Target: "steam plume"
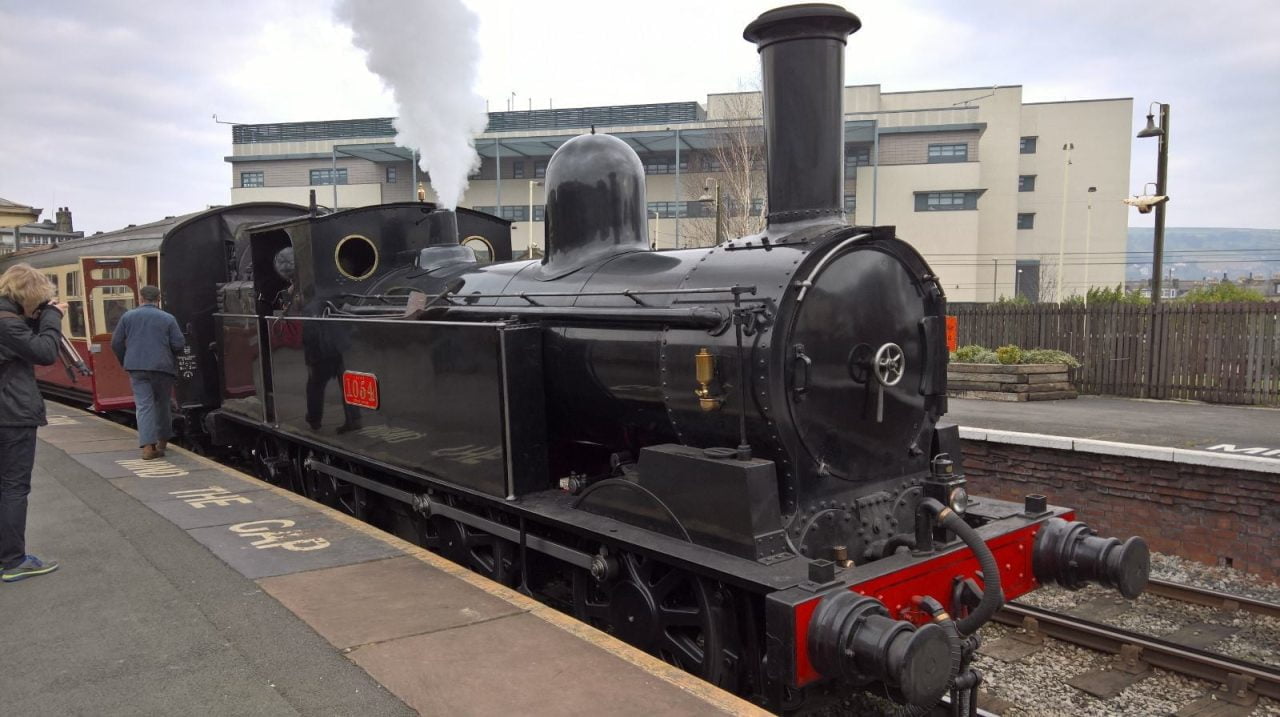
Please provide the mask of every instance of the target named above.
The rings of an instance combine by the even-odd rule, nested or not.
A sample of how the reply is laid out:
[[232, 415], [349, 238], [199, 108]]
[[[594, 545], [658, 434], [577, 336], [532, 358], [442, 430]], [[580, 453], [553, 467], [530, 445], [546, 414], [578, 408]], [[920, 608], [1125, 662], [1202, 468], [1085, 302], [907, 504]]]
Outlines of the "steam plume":
[[467, 176], [480, 165], [473, 139], [488, 125], [484, 100], [475, 91], [480, 56], [478, 17], [458, 0], [340, 0], [336, 7], [337, 19], [353, 28], [353, 43], [367, 54], [366, 67], [378, 75], [391, 90], [398, 107], [395, 144], [419, 150], [421, 168], [429, 174], [431, 183], [441, 207], [455, 209], [468, 185]]

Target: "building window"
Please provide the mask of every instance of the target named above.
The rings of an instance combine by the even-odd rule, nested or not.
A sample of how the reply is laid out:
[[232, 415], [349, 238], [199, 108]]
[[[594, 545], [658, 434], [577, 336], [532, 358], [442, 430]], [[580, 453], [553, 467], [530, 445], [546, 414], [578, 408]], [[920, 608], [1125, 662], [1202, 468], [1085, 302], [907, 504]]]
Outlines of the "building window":
[[1018, 192], [1030, 192], [1035, 191], [1036, 179], [1036, 175], [1020, 175], [1018, 179]]
[[764, 208], [764, 198], [753, 198], [751, 202], [750, 216], [757, 216], [755, 217], [763, 216]]
[[241, 187], [245, 188], [256, 187], [264, 187], [264, 171], [251, 171], [249, 172], [240, 172]]
[[980, 191], [948, 191], [946, 192], [921, 192], [915, 194], [915, 211], [941, 211], [976, 210]]
[[1022, 230], [1024, 229], [1029, 230], [1034, 228], [1034, 213], [1017, 213], [1017, 229]]
[[547, 166], [547, 160], [534, 160], [534, 178], [541, 178], [545, 177]]
[[[309, 171], [309, 179], [310, 185], [331, 185], [335, 183], [334, 178], [334, 170], [330, 169], [314, 169]], [[336, 184], [343, 185], [348, 184], [347, 169], [342, 168], [336, 170]]]
[[1037, 137], [1033, 136], [1028, 137], [1022, 137], [1020, 140], [1020, 146], [1019, 150], [1021, 154], [1036, 154]]
[[521, 160], [512, 161], [512, 169], [511, 174], [512, 178], [520, 179], [525, 177], [525, 173], [524, 162]]
[[393, 183], [397, 183], [397, 168], [394, 166], [386, 166], [386, 183], [390, 184]]
[[[649, 157], [644, 160], [644, 168], [646, 174], [674, 174], [676, 171], [676, 165], [673, 157]], [[688, 171], [688, 164], [687, 160], [682, 160], [679, 164], [679, 171], [684, 172]]]
[[930, 144], [928, 147], [928, 163], [963, 162], [968, 161], [968, 147], [967, 143], [958, 143], [956, 144]]
[[847, 146], [845, 152], [845, 170], [846, 178], [856, 176], [856, 168], [862, 166], [870, 166], [871, 162], [870, 153], [872, 148], [865, 146]]
[[[660, 202], [648, 202], [648, 210], [651, 212], [656, 212], [659, 218], [685, 218], [689, 216], [689, 202], [662, 201]], [[699, 201], [694, 204], [701, 204]]]
[[536, 222], [540, 222], [545, 220], [545, 205], [534, 205], [533, 210], [533, 220]]
[[854, 215], [856, 208], [856, 195], [850, 194], [846, 194], [843, 201], [844, 205], [844, 212], [848, 215]]
[[701, 169], [705, 172], [719, 172], [723, 171], [723, 164], [717, 159], [704, 156], [701, 160]]
[[528, 207], [524, 205], [504, 205], [500, 210], [498, 215], [509, 221], [528, 221]]

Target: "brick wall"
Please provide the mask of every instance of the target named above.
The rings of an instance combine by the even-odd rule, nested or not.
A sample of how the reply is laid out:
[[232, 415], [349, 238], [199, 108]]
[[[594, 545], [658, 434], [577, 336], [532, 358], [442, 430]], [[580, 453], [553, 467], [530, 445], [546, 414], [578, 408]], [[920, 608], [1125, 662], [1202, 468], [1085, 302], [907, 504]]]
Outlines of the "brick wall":
[[1280, 579], [1280, 474], [986, 441], [964, 440], [964, 468], [971, 485], [971, 493], [1021, 502], [1026, 493], [1046, 494], [1051, 504], [1076, 508], [1078, 517], [1107, 537], [1143, 536], [1152, 549], [1208, 564], [1227, 565], [1271, 579]]

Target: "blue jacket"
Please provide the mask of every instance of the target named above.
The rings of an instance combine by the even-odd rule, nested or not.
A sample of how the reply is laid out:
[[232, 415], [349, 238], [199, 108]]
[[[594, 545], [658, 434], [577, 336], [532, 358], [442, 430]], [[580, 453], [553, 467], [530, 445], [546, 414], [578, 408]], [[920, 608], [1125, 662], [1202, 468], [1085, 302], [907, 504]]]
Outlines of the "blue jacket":
[[175, 355], [185, 349], [185, 341], [174, 317], [153, 304], [144, 304], [125, 313], [119, 321], [112, 337], [111, 348], [126, 371], [156, 371], [177, 375]]

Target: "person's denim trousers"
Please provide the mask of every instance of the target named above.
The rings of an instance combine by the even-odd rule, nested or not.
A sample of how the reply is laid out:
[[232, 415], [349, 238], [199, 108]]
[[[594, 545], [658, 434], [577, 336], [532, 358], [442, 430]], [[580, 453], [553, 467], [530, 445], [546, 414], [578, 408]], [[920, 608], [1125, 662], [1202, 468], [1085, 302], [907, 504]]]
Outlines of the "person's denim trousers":
[[134, 396], [137, 426], [140, 446], [153, 444], [160, 440], [167, 440], [172, 437], [171, 400], [175, 377], [169, 373], [154, 371], [129, 371], [130, 380]]

